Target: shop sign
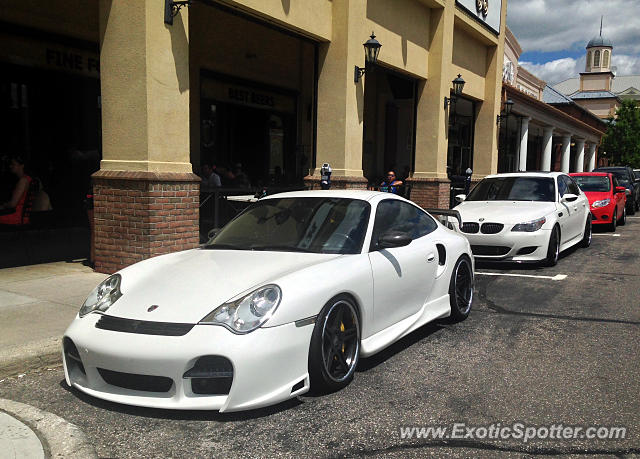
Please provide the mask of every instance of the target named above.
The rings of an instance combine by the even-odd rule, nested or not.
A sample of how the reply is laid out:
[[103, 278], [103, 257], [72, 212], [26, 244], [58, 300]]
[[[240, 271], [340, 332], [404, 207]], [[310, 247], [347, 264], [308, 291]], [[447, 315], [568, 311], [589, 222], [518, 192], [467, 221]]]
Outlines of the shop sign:
[[499, 33], [501, 22], [501, 8], [502, 0], [456, 0], [456, 3], [467, 11], [488, 27], [495, 33]]
[[221, 102], [225, 102], [257, 108], [288, 113], [295, 113], [296, 102], [294, 97], [266, 90], [259, 89], [246, 86], [218, 81], [207, 78], [203, 78], [201, 85], [201, 97], [212, 99]]
[[99, 78], [99, 59], [98, 54], [87, 50], [77, 49], [51, 42], [45, 42], [29, 38], [10, 36], [0, 36], [4, 44], [0, 49], [0, 60], [29, 67], [36, 67]]

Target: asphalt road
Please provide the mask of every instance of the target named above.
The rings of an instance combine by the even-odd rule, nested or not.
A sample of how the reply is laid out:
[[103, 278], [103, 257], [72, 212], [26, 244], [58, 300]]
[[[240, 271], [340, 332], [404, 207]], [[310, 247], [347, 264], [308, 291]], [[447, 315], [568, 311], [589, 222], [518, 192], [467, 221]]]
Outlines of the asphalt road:
[[[401, 457], [431, 455], [458, 457], [507, 455], [518, 456], [559, 454], [620, 457], [640, 454], [640, 218], [633, 218], [613, 236], [605, 231], [595, 234], [591, 248], [568, 251], [554, 268], [530, 268], [514, 265], [478, 265], [474, 306], [470, 318], [459, 324], [436, 323], [425, 327], [372, 358], [362, 360], [353, 383], [343, 391], [318, 397], [304, 396], [287, 404], [248, 413], [180, 412], [137, 408], [103, 402], [66, 388], [61, 368], [43, 369], [0, 382], [0, 397], [34, 405], [75, 423], [93, 440], [101, 457], [173, 457], [268, 456], [313, 457], [380, 455]], [[410, 426], [442, 426], [452, 430], [454, 422], [471, 426], [509, 425], [518, 422], [528, 426], [626, 426], [626, 439], [603, 440], [580, 438], [566, 440], [536, 439], [526, 442], [515, 439], [401, 439], [400, 428]], [[502, 275], [513, 274], [567, 278], [519, 277]]]

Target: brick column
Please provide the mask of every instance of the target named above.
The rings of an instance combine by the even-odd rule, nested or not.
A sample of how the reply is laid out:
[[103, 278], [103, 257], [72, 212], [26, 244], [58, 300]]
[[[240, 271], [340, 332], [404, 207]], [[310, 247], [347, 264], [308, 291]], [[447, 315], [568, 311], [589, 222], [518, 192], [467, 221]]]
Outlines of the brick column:
[[199, 242], [198, 230], [199, 220], [199, 177], [194, 174], [111, 171], [99, 171], [93, 175], [94, 189], [95, 249], [96, 253], [95, 270], [104, 273], [112, 273], [129, 265], [150, 257], [196, 247]]
[[410, 199], [418, 205], [424, 208], [433, 208], [448, 209], [450, 204], [450, 184], [449, 180], [443, 179], [415, 178], [407, 178], [406, 183], [411, 186], [411, 190]]

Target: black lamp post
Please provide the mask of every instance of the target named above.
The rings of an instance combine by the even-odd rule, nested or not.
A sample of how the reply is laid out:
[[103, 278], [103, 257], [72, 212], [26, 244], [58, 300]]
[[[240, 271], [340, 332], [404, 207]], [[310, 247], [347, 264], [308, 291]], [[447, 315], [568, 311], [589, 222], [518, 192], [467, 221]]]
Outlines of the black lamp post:
[[504, 102], [504, 111], [505, 115], [497, 115], [497, 124], [499, 124], [504, 118], [506, 121], [511, 113], [514, 103], [511, 99], [509, 99]]
[[361, 77], [366, 71], [366, 67], [376, 64], [381, 46], [382, 46], [375, 38], [373, 31], [369, 39], [363, 44], [365, 51], [365, 68], [360, 68], [357, 66], [355, 66], [354, 77], [354, 82], [358, 83]]
[[463, 89], [465, 84], [465, 80], [461, 76], [461, 74], [457, 74], [459, 75], [452, 81], [454, 95], [450, 97], [445, 96], [444, 101], [444, 109], [446, 110], [448, 106], [456, 101], [456, 97], [462, 94]]

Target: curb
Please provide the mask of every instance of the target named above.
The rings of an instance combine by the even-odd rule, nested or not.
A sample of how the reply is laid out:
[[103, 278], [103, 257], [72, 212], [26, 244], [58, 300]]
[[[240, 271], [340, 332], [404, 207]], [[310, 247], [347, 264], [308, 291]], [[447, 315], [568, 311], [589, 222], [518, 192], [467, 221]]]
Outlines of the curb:
[[15, 376], [19, 374], [47, 367], [57, 367], [62, 365], [62, 360], [60, 346], [56, 345], [49, 349], [44, 349], [42, 354], [38, 355], [24, 356], [15, 356], [6, 360], [0, 360], [0, 379]]
[[73, 459], [98, 458], [95, 449], [86, 436], [78, 427], [51, 413], [41, 410], [29, 405], [0, 398], [0, 410], [23, 422], [32, 428], [42, 443], [43, 448], [50, 458], [68, 458]]

